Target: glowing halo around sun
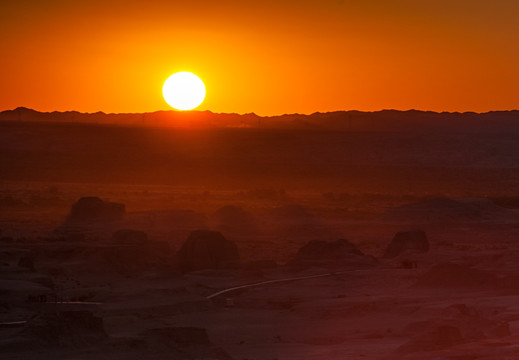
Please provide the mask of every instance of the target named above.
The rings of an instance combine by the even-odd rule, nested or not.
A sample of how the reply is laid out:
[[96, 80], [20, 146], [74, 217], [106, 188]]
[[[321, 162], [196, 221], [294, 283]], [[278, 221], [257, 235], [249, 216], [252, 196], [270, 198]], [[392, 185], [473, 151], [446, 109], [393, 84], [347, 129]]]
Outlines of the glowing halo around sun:
[[163, 95], [165, 100], [169, 105], [178, 110], [191, 110], [199, 106], [204, 100], [206, 93], [205, 85], [199, 77], [190, 72], [179, 72], [170, 76], [165, 82], [163, 86]]

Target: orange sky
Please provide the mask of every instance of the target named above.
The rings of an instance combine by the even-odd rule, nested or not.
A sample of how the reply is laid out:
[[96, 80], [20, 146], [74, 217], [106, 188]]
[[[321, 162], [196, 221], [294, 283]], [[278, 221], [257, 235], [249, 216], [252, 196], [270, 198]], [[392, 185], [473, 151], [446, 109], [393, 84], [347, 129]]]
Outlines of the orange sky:
[[442, 111], [480, 111], [514, 109], [519, 107], [519, 0], [329, 0], [249, 1], [245, 0], [191, 1], [157, 0], [132, 1], [17, 0], [0, 2], [1, 36], [0, 76], [1, 82], [0, 111], [24, 106], [43, 111], [65, 110], [117, 112], [144, 112], [169, 109], [162, 97], [161, 88], [167, 77], [176, 71], [192, 71], [203, 79], [207, 88], [207, 100], [197, 109], [218, 112], [256, 113], [262, 115], [340, 110], [416, 109]]

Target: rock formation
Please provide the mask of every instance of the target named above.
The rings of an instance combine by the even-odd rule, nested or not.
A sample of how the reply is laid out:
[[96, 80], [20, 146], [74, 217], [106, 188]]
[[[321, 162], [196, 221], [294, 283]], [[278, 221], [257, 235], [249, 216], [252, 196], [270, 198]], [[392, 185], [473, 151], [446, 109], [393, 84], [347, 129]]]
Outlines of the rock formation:
[[67, 223], [78, 223], [95, 220], [106, 221], [120, 220], [125, 215], [125, 205], [118, 203], [105, 201], [97, 197], [82, 197], [72, 207], [69, 215], [67, 219]]
[[73, 205], [69, 214], [64, 223], [55, 230], [56, 233], [67, 238], [74, 236], [80, 235], [96, 228], [102, 228], [108, 225], [112, 225], [116, 222], [123, 219], [125, 212], [125, 205], [113, 202], [105, 201], [97, 197], [82, 197]]
[[402, 231], [397, 233], [394, 237], [391, 242], [386, 249], [384, 254], [384, 258], [393, 258], [407, 251], [411, 251], [423, 253], [429, 251], [429, 243], [426, 235], [423, 230], [411, 230], [407, 231]]

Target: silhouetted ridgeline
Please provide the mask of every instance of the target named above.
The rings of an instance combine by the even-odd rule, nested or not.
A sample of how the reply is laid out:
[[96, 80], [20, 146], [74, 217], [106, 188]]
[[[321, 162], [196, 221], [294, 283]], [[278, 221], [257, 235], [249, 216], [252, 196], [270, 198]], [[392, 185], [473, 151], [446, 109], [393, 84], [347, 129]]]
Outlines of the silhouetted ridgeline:
[[310, 115], [292, 114], [278, 116], [262, 117], [255, 114], [219, 114], [206, 111], [179, 112], [175, 111], [160, 111], [149, 113], [121, 114], [107, 114], [102, 112], [92, 113], [82, 113], [74, 111], [60, 112], [40, 112], [26, 108], [20, 107], [16, 109], [0, 112], [0, 121], [79, 123], [142, 126], [157, 126], [203, 128], [212, 127], [216, 128], [235, 127], [277, 129], [293, 129], [353, 131], [436, 131], [459, 132], [519, 132], [519, 111], [496, 111], [484, 113], [465, 112], [461, 113], [436, 112], [411, 110], [407, 111], [387, 110], [372, 112], [350, 111], [341, 111], [325, 113], [315, 113]]

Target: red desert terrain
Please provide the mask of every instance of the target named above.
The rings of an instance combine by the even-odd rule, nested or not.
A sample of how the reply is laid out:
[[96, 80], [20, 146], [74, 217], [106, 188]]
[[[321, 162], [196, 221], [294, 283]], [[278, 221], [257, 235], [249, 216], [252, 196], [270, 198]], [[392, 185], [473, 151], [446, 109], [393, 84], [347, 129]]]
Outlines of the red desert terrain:
[[198, 114], [181, 127], [147, 126], [135, 122], [167, 115], [45, 114], [22, 109], [0, 113], [0, 338], [1, 359], [103, 359], [248, 360], [413, 359], [488, 360], [519, 359], [519, 147], [517, 140], [519, 117], [516, 113], [444, 114], [414, 112], [338, 113], [262, 118], [252, 115]]

